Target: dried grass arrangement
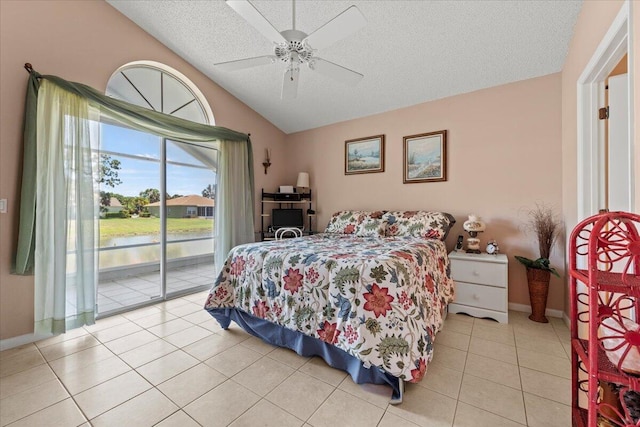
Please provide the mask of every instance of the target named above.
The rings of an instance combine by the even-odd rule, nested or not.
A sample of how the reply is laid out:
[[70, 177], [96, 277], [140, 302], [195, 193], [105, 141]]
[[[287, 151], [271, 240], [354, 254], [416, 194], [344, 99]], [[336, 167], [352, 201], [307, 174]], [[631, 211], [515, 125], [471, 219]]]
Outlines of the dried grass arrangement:
[[532, 313], [528, 318], [534, 321], [544, 323], [549, 323], [545, 315], [549, 284], [550, 280], [550, 274], [560, 277], [558, 273], [550, 264], [549, 257], [553, 247], [561, 231], [561, 223], [551, 208], [543, 204], [536, 204], [534, 208], [528, 211], [529, 220], [526, 225], [529, 232], [531, 232], [537, 237], [540, 257], [535, 260], [520, 256], [514, 256], [517, 260], [527, 267], [527, 279], [531, 304]]
[[549, 265], [549, 258], [553, 247], [561, 231], [562, 224], [554, 212], [553, 209], [543, 204], [536, 204], [534, 208], [530, 209], [527, 213], [530, 220], [526, 223], [526, 229], [537, 237], [539, 249], [539, 258], [535, 260], [520, 256], [515, 256], [515, 258], [527, 267], [549, 271], [556, 276], [560, 277], [556, 270]]

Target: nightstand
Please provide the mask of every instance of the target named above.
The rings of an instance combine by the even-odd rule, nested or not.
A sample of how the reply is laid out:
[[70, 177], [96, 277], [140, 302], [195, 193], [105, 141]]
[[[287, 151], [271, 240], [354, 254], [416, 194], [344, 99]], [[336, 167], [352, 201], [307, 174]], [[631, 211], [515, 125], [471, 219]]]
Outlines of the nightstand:
[[448, 255], [451, 263], [451, 274], [456, 286], [455, 299], [449, 306], [449, 313], [465, 313], [477, 317], [485, 317], [494, 319], [502, 323], [508, 323], [508, 258], [505, 254], [490, 255], [485, 253], [479, 254], [452, 252]]

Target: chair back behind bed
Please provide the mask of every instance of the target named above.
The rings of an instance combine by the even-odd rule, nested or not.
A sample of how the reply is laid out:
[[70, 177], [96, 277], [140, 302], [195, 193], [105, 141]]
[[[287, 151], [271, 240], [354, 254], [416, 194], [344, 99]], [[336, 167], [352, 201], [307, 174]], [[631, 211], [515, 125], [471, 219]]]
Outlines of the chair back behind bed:
[[287, 234], [291, 234], [294, 238], [297, 237], [302, 237], [302, 232], [299, 228], [291, 227], [284, 227], [277, 229], [275, 233], [275, 240], [280, 240], [284, 238]]

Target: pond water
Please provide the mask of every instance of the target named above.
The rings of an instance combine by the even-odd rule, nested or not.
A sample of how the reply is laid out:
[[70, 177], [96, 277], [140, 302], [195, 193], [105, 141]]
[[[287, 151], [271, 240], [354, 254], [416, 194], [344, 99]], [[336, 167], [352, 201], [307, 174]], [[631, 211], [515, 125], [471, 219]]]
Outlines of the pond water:
[[[118, 268], [143, 264], [156, 263], [160, 261], [160, 234], [128, 236], [115, 237], [103, 240], [99, 257], [99, 270]], [[172, 259], [208, 255], [214, 253], [214, 240], [211, 232], [195, 232], [191, 233], [168, 233], [167, 252], [167, 260]], [[126, 247], [139, 244], [151, 244], [148, 246]], [[203, 240], [181, 241], [189, 239], [201, 239]]]

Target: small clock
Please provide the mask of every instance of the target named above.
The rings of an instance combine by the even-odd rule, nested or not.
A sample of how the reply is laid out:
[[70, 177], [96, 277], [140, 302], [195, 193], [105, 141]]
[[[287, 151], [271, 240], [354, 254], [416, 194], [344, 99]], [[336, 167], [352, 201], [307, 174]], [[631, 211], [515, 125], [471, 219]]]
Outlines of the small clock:
[[493, 241], [489, 241], [486, 248], [486, 252], [489, 254], [496, 254], [499, 252], [499, 248], [497, 242], [492, 240]]

